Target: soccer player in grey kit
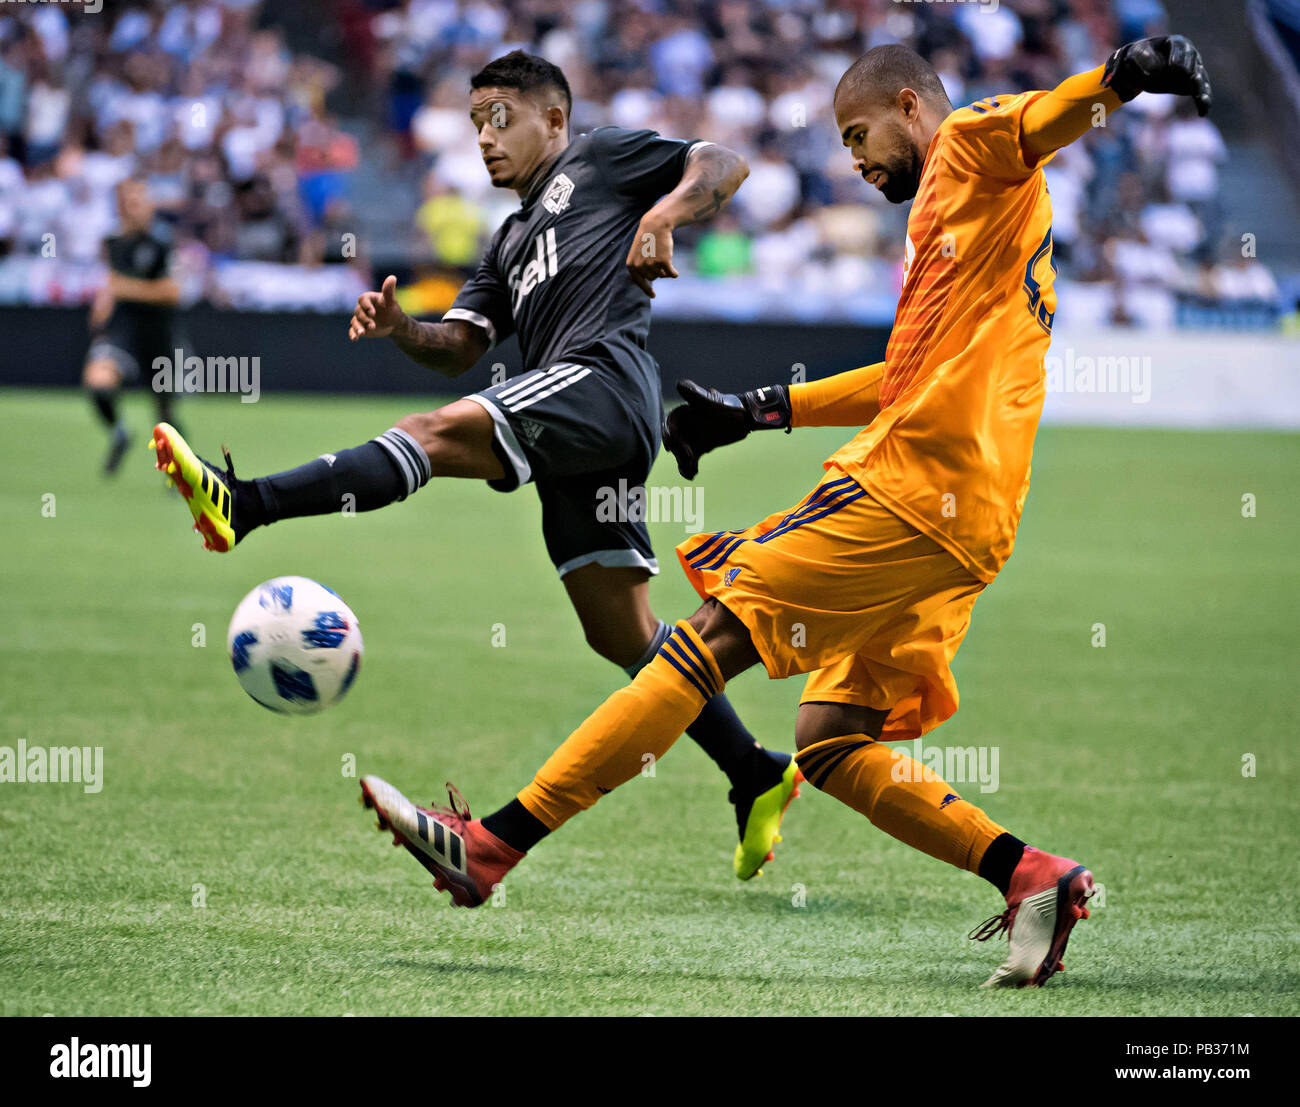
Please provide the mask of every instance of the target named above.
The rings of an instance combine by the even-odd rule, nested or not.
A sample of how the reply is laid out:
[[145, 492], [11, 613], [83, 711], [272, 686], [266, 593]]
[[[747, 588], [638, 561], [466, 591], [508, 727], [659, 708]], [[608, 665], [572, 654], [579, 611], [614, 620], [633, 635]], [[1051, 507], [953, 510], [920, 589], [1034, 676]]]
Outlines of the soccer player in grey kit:
[[[502, 492], [533, 482], [541, 499], [544, 541], [593, 650], [634, 675], [653, 658], [672, 630], [649, 607], [648, 580], [658, 569], [645, 523], [639, 518], [603, 520], [595, 510], [602, 489], [643, 486], [659, 448], [662, 401], [659, 367], [646, 348], [654, 279], [674, 276], [673, 228], [712, 217], [726, 204], [749, 173], [743, 157], [715, 143], [667, 140], [652, 132], [606, 127], [569, 139], [571, 93], [562, 71], [543, 59], [516, 50], [488, 64], [471, 79], [470, 114], [493, 186], [515, 190], [523, 203], [497, 230], [476, 272], [439, 323], [415, 321], [396, 305], [394, 276], [360, 298], [348, 329], [351, 339], [388, 337], [414, 361], [451, 377], [465, 372], [494, 344], [517, 333], [526, 372], [433, 411], [409, 415], [374, 440], [272, 476], [242, 481], [204, 461], [165, 423], [154, 429], [159, 468], [173, 476], [209, 548], [227, 552], [254, 528], [287, 518], [336, 512], [348, 493], [359, 511], [375, 509], [406, 498], [435, 476], [481, 479]], [[777, 840], [781, 817], [798, 784], [797, 769], [789, 755], [764, 750], [744, 727], [724, 695], [717, 695], [687, 731], [729, 777], [740, 839], [733, 866], [741, 880], [755, 876]], [[547, 829], [515, 799], [483, 821], [487, 828], [529, 849]]]

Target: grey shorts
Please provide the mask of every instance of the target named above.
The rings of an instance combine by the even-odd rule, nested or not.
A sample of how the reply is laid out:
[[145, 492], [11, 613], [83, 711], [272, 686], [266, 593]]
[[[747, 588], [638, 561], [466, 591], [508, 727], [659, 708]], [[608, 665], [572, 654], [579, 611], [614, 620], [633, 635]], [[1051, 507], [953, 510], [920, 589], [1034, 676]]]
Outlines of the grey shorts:
[[662, 406], [656, 372], [651, 380], [644, 367], [623, 365], [615, 358], [562, 362], [523, 374], [467, 397], [490, 413], [495, 426], [494, 448], [505, 469], [505, 477], [488, 483], [499, 491], [511, 491], [528, 482], [536, 485], [543, 512], [543, 535], [548, 554], [561, 576], [586, 564], [642, 568], [652, 574], [659, 572], [646, 525], [635, 510], [625, 511], [631, 489], [642, 488], [658, 451]]

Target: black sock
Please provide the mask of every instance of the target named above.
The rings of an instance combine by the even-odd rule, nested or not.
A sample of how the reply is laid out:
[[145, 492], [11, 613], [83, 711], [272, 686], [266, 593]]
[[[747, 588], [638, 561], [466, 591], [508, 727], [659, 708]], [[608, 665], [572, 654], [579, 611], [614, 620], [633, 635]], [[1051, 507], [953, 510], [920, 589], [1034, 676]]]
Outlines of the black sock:
[[741, 721], [724, 693], [707, 701], [695, 721], [685, 731], [726, 774], [731, 784], [746, 796], [759, 794], [778, 784], [789, 762], [789, 755], [769, 751], [762, 747]]
[[[700, 746], [727, 776], [732, 785], [747, 794], [764, 792], [779, 782], [789, 760], [788, 756], [765, 751], [741, 721], [724, 694], [719, 694], [706, 702], [700, 713], [685, 733]], [[624, 669], [632, 678], [651, 661], [671, 633], [673, 628], [660, 620], [658, 628], [641, 660]]]
[[551, 832], [543, 823], [530, 813], [518, 799], [512, 799], [508, 804], [481, 820], [483, 827], [515, 850], [525, 853]]
[[1009, 833], [1003, 833], [993, 840], [985, 850], [979, 866], [979, 876], [991, 882], [1005, 896], [1008, 892], [1012, 874], [1022, 858], [1026, 844]]
[[155, 393], [157, 400], [157, 409], [158, 421], [167, 423], [175, 429], [184, 438], [184, 430], [175, 414], [170, 392], [162, 393]]
[[291, 470], [241, 483], [254, 487], [257, 495], [245, 529], [287, 518], [326, 514], [341, 511], [370, 511], [406, 498], [430, 480], [431, 469], [427, 454], [411, 435], [394, 427], [381, 436], [354, 448], [323, 456]]
[[89, 393], [93, 403], [103, 422], [111, 429], [116, 427], [118, 423], [118, 397], [120, 392], [120, 388], [89, 388]]

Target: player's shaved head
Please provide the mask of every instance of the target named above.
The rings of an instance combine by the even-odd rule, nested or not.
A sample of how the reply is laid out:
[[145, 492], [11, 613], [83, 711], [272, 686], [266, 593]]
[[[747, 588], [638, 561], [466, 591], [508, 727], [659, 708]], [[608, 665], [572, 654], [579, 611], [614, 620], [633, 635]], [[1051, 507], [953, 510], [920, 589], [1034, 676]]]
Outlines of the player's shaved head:
[[843, 98], [847, 101], [879, 104], [893, 102], [902, 89], [911, 88], [932, 107], [946, 114], [953, 109], [948, 96], [935, 68], [916, 52], [901, 44], [887, 44], [873, 48], [856, 60], [842, 76], [836, 88], [835, 99], [837, 103]]
[[849, 148], [856, 170], [892, 203], [903, 203], [916, 195], [926, 154], [938, 124], [953, 110], [936, 70], [917, 53], [902, 45], [890, 44], [873, 48], [852, 64], [837, 84], [833, 105], [841, 140]]

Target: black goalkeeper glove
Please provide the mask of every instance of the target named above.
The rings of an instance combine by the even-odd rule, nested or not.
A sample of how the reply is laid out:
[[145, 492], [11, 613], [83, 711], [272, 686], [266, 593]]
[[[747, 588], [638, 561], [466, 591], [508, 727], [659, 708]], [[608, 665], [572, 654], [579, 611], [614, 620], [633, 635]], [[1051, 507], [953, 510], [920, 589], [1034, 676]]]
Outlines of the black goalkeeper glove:
[[1129, 102], [1142, 92], [1165, 93], [1190, 96], [1194, 100], [1199, 116], [1207, 116], [1212, 104], [1212, 93], [1209, 78], [1198, 50], [1188, 39], [1180, 35], [1153, 37], [1126, 44], [1114, 52], [1106, 63], [1102, 84], [1115, 92], [1123, 103]]
[[665, 418], [663, 432], [664, 444], [676, 459], [679, 471], [685, 479], [692, 480], [697, 475], [700, 457], [713, 449], [739, 441], [755, 429], [790, 429], [791, 413], [788, 387], [776, 385], [737, 394], [722, 393], [714, 389], [705, 389], [688, 380], [678, 381], [677, 390], [686, 403], [671, 410]]

